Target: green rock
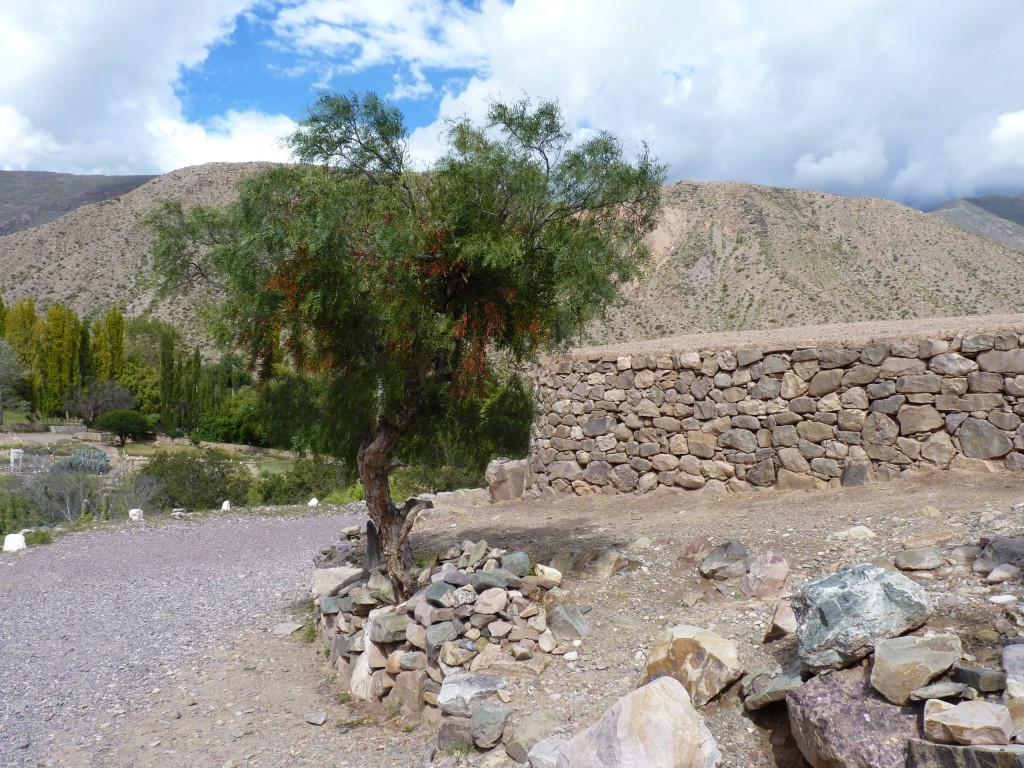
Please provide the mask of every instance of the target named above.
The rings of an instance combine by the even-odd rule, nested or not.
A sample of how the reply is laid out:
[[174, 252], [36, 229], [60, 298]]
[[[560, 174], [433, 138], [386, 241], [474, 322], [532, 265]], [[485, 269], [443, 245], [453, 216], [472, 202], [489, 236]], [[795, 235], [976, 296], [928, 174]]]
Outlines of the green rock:
[[424, 595], [427, 602], [433, 605], [446, 608], [451, 608], [454, 604], [454, 599], [453, 594], [456, 588], [445, 582], [441, 581], [432, 584], [426, 588]]
[[973, 667], [955, 664], [950, 675], [953, 682], [962, 683], [980, 692], [996, 692], [1005, 690], [1007, 679], [1005, 672], [983, 667]]
[[374, 616], [368, 624], [370, 641], [377, 643], [396, 643], [405, 641], [407, 628], [411, 621], [407, 615], [389, 613]]
[[529, 575], [532, 565], [531, 559], [527, 553], [519, 551], [504, 555], [501, 559], [501, 568], [512, 573], [521, 578]]

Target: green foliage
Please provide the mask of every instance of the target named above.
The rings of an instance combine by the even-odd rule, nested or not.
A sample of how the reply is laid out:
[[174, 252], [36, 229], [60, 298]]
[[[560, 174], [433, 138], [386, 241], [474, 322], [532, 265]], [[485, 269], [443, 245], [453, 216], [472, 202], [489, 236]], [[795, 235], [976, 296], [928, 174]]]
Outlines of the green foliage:
[[92, 333], [95, 376], [98, 381], [115, 381], [121, 378], [124, 367], [125, 319], [118, 307], [112, 307], [101, 317], [94, 321]]
[[37, 546], [49, 544], [53, 542], [53, 535], [51, 531], [47, 529], [35, 529], [25, 533], [25, 538], [27, 546]]
[[46, 315], [42, 351], [42, 388], [40, 408], [46, 414], [57, 414], [64, 410], [66, 404], [80, 385], [80, 360], [81, 322], [72, 310], [58, 303], [50, 307]]
[[81, 472], [98, 475], [106, 473], [109, 469], [110, 464], [108, 455], [101, 450], [90, 448], [76, 449], [70, 456], [62, 457], [55, 465], [55, 469], [70, 472]]
[[17, 486], [11, 487], [12, 483], [5, 483], [5, 487], [0, 492], [0, 536], [21, 531], [22, 529], [34, 526], [42, 522], [38, 509], [29, 497], [24, 495]]
[[117, 436], [122, 448], [129, 437], [137, 441], [148, 433], [150, 428], [150, 422], [145, 416], [137, 411], [118, 409], [114, 409], [101, 414], [92, 424], [92, 428], [101, 432], [108, 432]]
[[17, 389], [23, 378], [23, 371], [20, 361], [9, 343], [4, 339], [0, 337], [0, 426], [3, 422], [3, 412], [8, 409], [24, 407], [26, 404], [18, 394]]
[[255, 504], [278, 505], [305, 503], [312, 497], [325, 498], [332, 494], [344, 491], [352, 478], [341, 464], [329, 462], [320, 457], [298, 459], [290, 470], [281, 474], [263, 476], [252, 488], [252, 494]]
[[324, 503], [339, 505], [347, 504], [356, 501], [360, 501], [364, 499], [365, 495], [360, 483], [355, 483], [341, 490], [332, 493], [328, 495], [323, 499]]
[[244, 465], [232, 460], [226, 452], [214, 449], [208, 449], [201, 451], [157, 452], [146, 467], [141, 470], [143, 476], [155, 478], [161, 485], [156, 501], [162, 508], [181, 507], [198, 510], [218, 508], [225, 499], [237, 503], [247, 499], [252, 477]]
[[449, 151], [428, 174], [409, 171], [401, 113], [375, 97], [323, 95], [289, 141], [302, 164], [272, 168], [242, 181], [239, 201], [223, 209], [190, 208], [168, 202], [155, 219], [154, 263], [167, 288], [211, 276], [224, 299], [223, 318], [264, 379], [273, 374], [282, 338], [296, 370], [314, 379], [325, 420], [313, 440], [353, 463], [359, 445], [373, 439], [384, 424], [400, 434], [394, 450], [408, 461], [420, 460], [456, 419], [480, 411], [498, 374], [491, 351], [503, 352], [513, 363], [530, 358], [541, 348], [571, 340], [587, 319], [616, 296], [616, 285], [637, 275], [648, 254], [642, 238], [654, 226], [664, 169], [644, 151], [633, 163], [624, 160], [620, 143], [607, 133], [576, 143], [566, 131], [555, 103], [491, 104], [486, 126], [459, 119], [448, 127]]

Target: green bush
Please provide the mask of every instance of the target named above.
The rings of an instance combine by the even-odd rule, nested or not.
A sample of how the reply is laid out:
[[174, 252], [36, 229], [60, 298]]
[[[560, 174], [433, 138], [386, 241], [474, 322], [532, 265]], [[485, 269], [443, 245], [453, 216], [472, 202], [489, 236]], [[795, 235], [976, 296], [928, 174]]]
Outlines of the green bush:
[[37, 546], [53, 543], [53, 535], [51, 531], [46, 529], [37, 529], [26, 532], [25, 537], [26, 544], [29, 546]]
[[150, 431], [150, 421], [146, 416], [137, 411], [119, 409], [108, 411], [99, 416], [92, 424], [92, 429], [102, 432], [110, 432], [117, 436], [122, 447], [125, 445], [126, 439], [130, 437], [137, 442]]
[[0, 537], [4, 536], [9, 533], [16, 533], [27, 527], [31, 527], [42, 521], [38, 509], [31, 499], [27, 498], [16, 490], [5, 490], [0, 493]]
[[109, 470], [110, 463], [107, 454], [100, 450], [92, 448], [76, 449], [72, 454], [61, 459], [57, 462], [54, 468], [61, 471], [82, 472], [93, 474], [103, 474]]
[[356, 483], [348, 487], [330, 494], [325, 497], [322, 501], [328, 504], [342, 505], [357, 501], [365, 500], [365, 493], [360, 483]]
[[155, 500], [163, 508], [183, 507], [196, 510], [217, 508], [225, 500], [243, 504], [248, 497], [252, 478], [245, 466], [233, 460], [223, 451], [211, 448], [201, 451], [157, 452], [146, 467], [141, 470], [143, 476], [155, 478], [159, 483], [159, 491]]
[[304, 503], [313, 497], [322, 498], [343, 490], [347, 487], [349, 479], [342, 464], [330, 462], [318, 456], [311, 459], [303, 458], [298, 459], [289, 471], [274, 475], [264, 475], [253, 487], [253, 499], [255, 503], [278, 505]]

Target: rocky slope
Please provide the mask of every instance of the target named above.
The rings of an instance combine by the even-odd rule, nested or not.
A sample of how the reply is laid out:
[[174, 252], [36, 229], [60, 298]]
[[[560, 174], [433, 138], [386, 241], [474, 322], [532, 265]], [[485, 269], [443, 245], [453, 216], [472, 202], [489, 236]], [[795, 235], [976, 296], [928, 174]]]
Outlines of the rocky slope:
[[45, 224], [84, 205], [95, 203], [127, 193], [155, 177], [151, 175], [125, 176], [80, 175], [60, 173], [17, 171], [0, 171], [0, 236]]
[[590, 329], [590, 342], [607, 343], [690, 333], [874, 320], [1015, 312], [1024, 282], [1024, 253], [997, 244], [895, 202], [871, 198], [847, 198], [811, 191], [771, 188], [748, 184], [683, 182], [666, 188], [663, 220], [651, 239], [657, 258], [646, 280], [629, 287], [624, 305], [611, 311], [606, 321]]
[[[587, 342], [606, 343], [659, 337], [687, 332], [734, 330], [851, 321], [999, 313], [1017, 311], [1024, 282], [1024, 253], [995, 243], [897, 203], [735, 183], [682, 182], [666, 188], [664, 219], [650, 238], [656, 256], [648, 277], [628, 288], [626, 302], [589, 328]], [[178, 198], [190, 203], [224, 203], [232, 198], [239, 177], [263, 166], [256, 164], [211, 164], [183, 169], [155, 179], [123, 195], [77, 209], [47, 224], [0, 237], [0, 293], [7, 304], [31, 294], [44, 306], [60, 300], [87, 317], [116, 302], [133, 316], [148, 311], [186, 328], [198, 329], [195, 309], [186, 302], [156, 302], [143, 269], [152, 238], [139, 221], [163, 198]]]
[[929, 213], [968, 231], [1018, 250], [1024, 250], [1024, 195], [1015, 196], [991, 195], [980, 198], [958, 199], [945, 204]]

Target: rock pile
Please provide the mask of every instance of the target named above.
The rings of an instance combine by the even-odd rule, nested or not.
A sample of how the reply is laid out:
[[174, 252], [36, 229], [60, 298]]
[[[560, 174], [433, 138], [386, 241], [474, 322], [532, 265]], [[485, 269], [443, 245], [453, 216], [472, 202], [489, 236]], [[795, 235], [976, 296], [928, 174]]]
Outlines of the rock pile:
[[1024, 342], [1017, 332], [993, 334], [967, 332], [951, 338], [918, 338], [854, 345], [836, 342], [816, 347], [679, 352], [657, 356], [609, 356], [596, 350], [586, 359], [552, 361], [536, 378], [541, 413], [531, 453], [535, 487], [579, 494], [647, 492], [659, 487], [745, 491], [771, 486], [789, 490], [836, 485], [861, 485], [874, 479], [889, 479], [909, 468], [992, 470], [1024, 468]]
[[406, 601], [397, 602], [392, 584], [380, 570], [367, 571], [356, 565], [358, 528], [345, 530], [346, 541], [321, 553], [313, 575], [313, 594], [317, 608], [317, 626], [341, 685], [356, 698], [380, 701], [389, 711], [410, 721], [438, 729], [438, 748], [443, 751], [459, 745], [487, 750], [502, 742], [506, 724], [515, 711], [506, 688], [505, 676], [536, 676], [542, 673], [554, 655], [573, 660], [589, 629], [585, 618], [568, 593], [559, 587], [562, 577], [558, 570], [533, 563], [528, 553], [494, 549], [484, 541], [468, 541], [441, 554], [436, 563], [420, 568], [416, 575], [420, 589]]

